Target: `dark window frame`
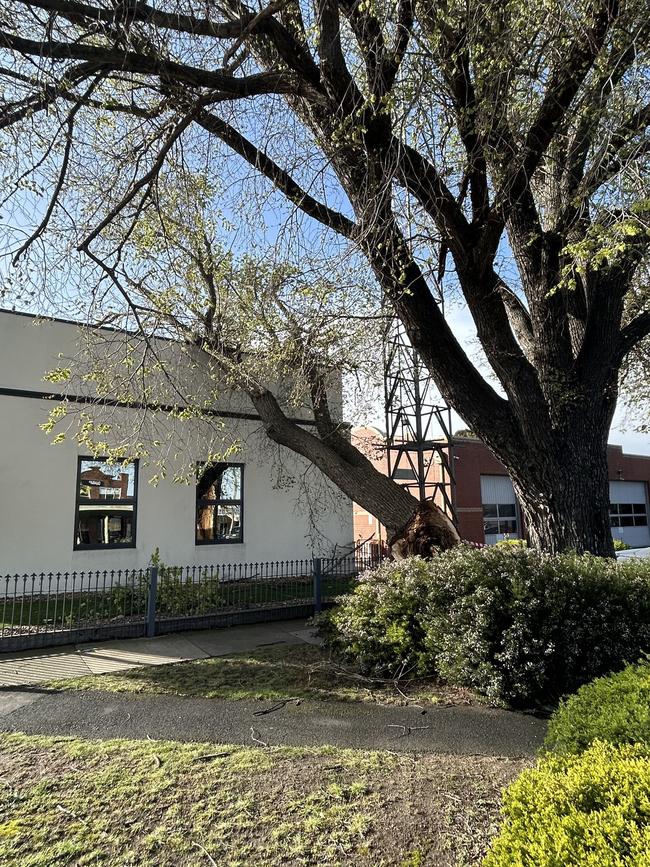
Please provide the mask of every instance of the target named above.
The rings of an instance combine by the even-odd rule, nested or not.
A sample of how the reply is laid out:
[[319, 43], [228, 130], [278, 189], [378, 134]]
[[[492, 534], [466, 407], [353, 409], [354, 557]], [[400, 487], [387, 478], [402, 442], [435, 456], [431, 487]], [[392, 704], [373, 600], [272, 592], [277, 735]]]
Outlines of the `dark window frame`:
[[[640, 526], [647, 527], [649, 522], [648, 508], [647, 503], [610, 503], [609, 513], [610, 519], [610, 526], [613, 528], [626, 528]], [[643, 511], [639, 511], [642, 507]], [[626, 523], [622, 522], [626, 519]]]
[[[81, 485], [81, 471], [82, 463], [86, 461], [105, 464], [109, 461], [107, 456], [99, 457], [79, 455], [77, 461], [74, 526], [73, 535], [73, 551], [94, 551], [132, 549], [137, 547], [137, 515], [138, 493], [139, 459], [133, 459], [126, 461], [134, 466], [134, 489], [132, 498], [124, 499], [101, 499], [97, 502], [114, 505], [132, 505], [132, 539], [129, 543], [88, 544], [77, 542], [80, 511], [80, 505], [85, 505], [89, 502], [88, 498], [81, 497], [80, 493]], [[118, 466], [125, 461], [121, 461], [113, 465]]]
[[[522, 539], [522, 524], [518, 504], [516, 503], [486, 503], [482, 504], [483, 512], [483, 528], [484, 540], [489, 535], [503, 535], [518, 539]], [[501, 532], [501, 523], [514, 522], [516, 529], [513, 531]], [[500, 506], [505, 506], [509, 508], [514, 507], [514, 515], [500, 515]], [[488, 533], [486, 530], [486, 524], [496, 524], [497, 529], [497, 533]], [[494, 509], [496, 514], [488, 517], [485, 513], [486, 508], [491, 510]]]
[[[235, 467], [240, 469], [240, 499], [216, 498], [198, 497], [198, 484], [195, 495], [194, 526], [195, 546], [208, 545], [217, 545], [244, 544], [244, 472], [245, 464], [240, 462], [214, 461], [197, 461], [197, 483], [199, 471], [208, 463], [223, 464], [228, 467]], [[198, 539], [198, 515], [200, 506], [214, 506], [218, 511], [218, 506], [239, 506], [240, 510], [239, 539]]]

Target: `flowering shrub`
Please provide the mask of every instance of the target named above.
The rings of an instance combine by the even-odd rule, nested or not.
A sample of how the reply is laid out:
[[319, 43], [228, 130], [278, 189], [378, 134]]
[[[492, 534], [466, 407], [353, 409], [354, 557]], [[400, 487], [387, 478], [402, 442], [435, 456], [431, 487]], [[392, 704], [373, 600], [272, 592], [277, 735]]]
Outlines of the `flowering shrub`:
[[341, 598], [341, 606], [322, 617], [319, 628], [327, 643], [340, 655], [355, 662], [363, 672], [395, 675], [406, 672], [417, 674], [427, 673], [430, 668], [430, 660], [424, 646], [425, 633], [421, 624], [422, 604], [429, 591], [430, 579], [428, 564], [420, 558], [411, 558], [396, 563], [386, 561], [375, 569], [362, 574], [352, 594]]
[[323, 631], [330, 648], [358, 664], [365, 672], [393, 676], [406, 672], [439, 677], [449, 683], [476, 689], [492, 699], [521, 706], [554, 701], [594, 678], [636, 660], [650, 645], [650, 561], [619, 562], [587, 555], [549, 555], [519, 547], [474, 548], [459, 546], [427, 562], [417, 558], [385, 564], [362, 576], [355, 590], [330, 615]]

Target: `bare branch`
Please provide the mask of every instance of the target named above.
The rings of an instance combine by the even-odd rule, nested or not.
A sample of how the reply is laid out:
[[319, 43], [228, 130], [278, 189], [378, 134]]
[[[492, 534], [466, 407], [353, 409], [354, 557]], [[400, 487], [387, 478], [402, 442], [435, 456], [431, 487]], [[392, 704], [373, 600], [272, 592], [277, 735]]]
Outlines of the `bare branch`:
[[591, 20], [583, 33], [578, 35], [562, 61], [551, 76], [535, 119], [529, 129], [522, 151], [522, 155], [508, 172], [495, 198], [494, 211], [505, 221], [512, 203], [517, 201], [522, 192], [527, 186], [570, 106], [597, 58], [609, 30], [619, 13], [619, 0], [597, 0]]
[[301, 188], [293, 178], [267, 155], [232, 127], [216, 115], [203, 111], [198, 115], [197, 122], [209, 132], [216, 135], [251, 165], [267, 178], [297, 207], [313, 218], [345, 237], [352, 238], [355, 232], [355, 224], [348, 218], [318, 201]]
[[[73, 0], [18, 0], [26, 6], [39, 8], [53, 12], [74, 23], [85, 21], [103, 22], [113, 25], [122, 21], [140, 22], [167, 29], [199, 36], [206, 36], [222, 39], [239, 38], [257, 17], [256, 28], [262, 29], [266, 14], [260, 18], [258, 14], [250, 13], [234, 21], [216, 22], [208, 18], [202, 18], [159, 10], [143, 2], [115, 6], [111, 8], [77, 2]], [[273, 15], [275, 3], [266, 8], [270, 10], [267, 14]]]
[[271, 93], [301, 95], [316, 100], [321, 98], [320, 94], [302, 80], [288, 73], [280, 72], [264, 72], [238, 78], [227, 73], [209, 70], [142, 53], [79, 43], [68, 43], [51, 40], [40, 42], [19, 37], [4, 31], [0, 31], [0, 46], [13, 50], [28, 56], [45, 57], [60, 61], [74, 59], [91, 61], [101, 68], [133, 72], [185, 83], [191, 86], [209, 88], [233, 99]]

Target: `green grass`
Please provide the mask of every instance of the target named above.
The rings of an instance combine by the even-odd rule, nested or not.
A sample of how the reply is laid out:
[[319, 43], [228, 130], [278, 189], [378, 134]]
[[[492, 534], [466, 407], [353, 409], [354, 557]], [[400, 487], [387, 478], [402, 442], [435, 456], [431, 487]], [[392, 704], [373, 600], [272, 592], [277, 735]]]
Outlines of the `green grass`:
[[495, 826], [500, 790], [524, 765], [521, 760], [471, 757], [422, 756], [417, 761], [406, 755], [325, 748], [273, 748], [146, 741], [96, 741], [10, 734], [0, 735], [0, 863], [5, 867], [209, 867], [275, 867], [297, 865], [371, 865], [375, 866], [479, 864]]
[[[46, 627], [52, 630], [71, 628], [101, 621], [107, 622], [116, 617], [143, 618], [146, 611], [147, 589], [144, 581], [134, 587], [129, 585], [116, 586], [110, 591], [87, 591], [47, 596], [9, 597], [0, 611], [0, 629], [15, 626], [32, 627]], [[209, 615], [230, 608], [271, 607], [275, 604], [284, 605], [293, 602], [310, 604], [313, 600], [312, 577], [299, 577], [288, 579], [233, 582], [220, 582], [216, 579], [205, 579], [202, 583], [192, 584], [173, 579], [163, 581], [159, 586], [157, 612], [160, 617]], [[330, 599], [349, 591], [354, 580], [349, 576], [324, 576], [322, 586], [323, 599]]]
[[48, 682], [45, 687], [61, 690], [96, 690], [142, 694], [162, 694], [238, 700], [262, 699], [277, 700], [292, 698], [323, 700], [376, 702], [384, 704], [431, 703], [467, 704], [475, 699], [468, 690], [448, 688], [429, 680], [416, 680], [400, 684], [399, 689], [393, 683], [369, 680], [340, 667], [321, 648], [311, 645], [301, 644], [264, 647], [243, 653], [159, 666], [144, 666], [117, 673], [96, 675]]

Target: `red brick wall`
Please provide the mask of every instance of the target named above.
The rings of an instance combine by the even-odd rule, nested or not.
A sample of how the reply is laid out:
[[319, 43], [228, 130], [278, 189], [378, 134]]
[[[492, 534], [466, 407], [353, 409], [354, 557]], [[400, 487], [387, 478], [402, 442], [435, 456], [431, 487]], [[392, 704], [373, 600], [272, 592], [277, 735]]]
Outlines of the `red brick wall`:
[[[480, 482], [480, 475], [507, 475], [504, 467], [480, 440], [457, 438], [454, 442], [454, 464], [456, 472], [456, 504], [460, 534], [464, 539], [481, 543], [484, 542]], [[644, 481], [650, 486], [650, 456], [625, 455], [621, 446], [609, 445], [608, 450], [609, 480]]]
[[[469, 438], [454, 438], [453, 457], [456, 479], [456, 508], [460, 535], [463, 539], [479, 543], [484, 543], [483, 521], [480, 480], [481, 475], [507, 475], [504, 467], [480, 440]], [[644, 481], [650, 486], [650, 456], [625, 455], [621, 446], [612, 445], [608, 446], [609, 480]], [[387, 464], [383, 436], [375, 427], [353, 428], [352, 442], [363, 451], [382, 472], [387, 473]], [[354, 504], [354, 531], [356, 540], [365, 539], [373, 533], [385, 540], [385, 531], [374, 518], [370, 525], [367, 511]], [[435, 473], [435, 463], [431, 469]]]
[[[379, 471], [386, 475], [388, 471], [384, 437], [378, 429], [369, 426], [353, 428], [351, 434], [352, 443], [368, 458]], [[354, 502], [353, 507], [353, 517], [354, 539], [356, 543], [368, 540], [375, 542], [386, 541], [386, 533], [385, 529], [378, 520], [359, 505]]]

